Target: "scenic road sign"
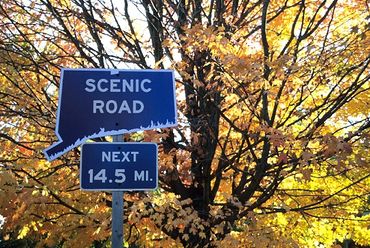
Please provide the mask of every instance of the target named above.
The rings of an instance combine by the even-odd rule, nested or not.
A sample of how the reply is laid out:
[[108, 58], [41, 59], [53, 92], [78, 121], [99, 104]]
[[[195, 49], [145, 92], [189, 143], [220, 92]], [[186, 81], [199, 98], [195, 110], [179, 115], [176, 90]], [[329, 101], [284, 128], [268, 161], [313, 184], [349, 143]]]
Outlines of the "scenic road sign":
[[62, 69], [60, 81], [59, 98], [56, 129], [55, 131], [58, 141], [44, 151], [49, 162], [83, 143], [88, 139], [111, 135], [115, 135], [143, 130], [169, 127], [177, 125], [177, 116], [175, 96], [175, 87], [173, 71], [167, 70], [127, 70], [105, 69]]
[[80, 162], [80, 181], [81, 189], [85, 190], [104, 191], [122, 191], [133, 190], [138, 191], [153, 190], [157, 188], [158, 182], [158, 168], [157, 147], [157, 143], [131, 143], [127, 142], [107, 143], [97, 143], [86, 143], [82, 145], [82, 150]]

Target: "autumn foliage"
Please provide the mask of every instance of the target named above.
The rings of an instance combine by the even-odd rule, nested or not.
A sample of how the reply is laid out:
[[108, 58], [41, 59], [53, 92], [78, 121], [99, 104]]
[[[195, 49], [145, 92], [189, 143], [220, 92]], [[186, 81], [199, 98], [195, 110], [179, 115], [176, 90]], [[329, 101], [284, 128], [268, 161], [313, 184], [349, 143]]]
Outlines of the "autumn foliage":
[[[0, 245], [24, 240], [36, 247], [108, 247], [111, 230], [111, 194], [107, 192], [92, 193], [79, 190], [79, 148], [51, 163], [44, 158], [42, 150], [54, 142], [60, 68], [100, 68], [173, 69], [176, 75], [179, 127], [126, 134], [126, 140], [158, 142], [159, 146], [159, 164], [160, 186], [156, 191], [143, 193], [129, 192], [125, 193], [125, 244], [144, 247], [300, 247], [331, 247], [351, 239], [359, 245], [370, 245], [370, 158], [368, 153], [370, 142], [369, 70], [370, 56], [370, 6], [366, 0], [341, 1], [335, 0], [245, 0], [165, 0], [115, 1], [93, 0], [2, 0], [0, 8], [0, 214], [6, 218], [0, 233]], [[93, 141], [111, 141], [110, 136]]]

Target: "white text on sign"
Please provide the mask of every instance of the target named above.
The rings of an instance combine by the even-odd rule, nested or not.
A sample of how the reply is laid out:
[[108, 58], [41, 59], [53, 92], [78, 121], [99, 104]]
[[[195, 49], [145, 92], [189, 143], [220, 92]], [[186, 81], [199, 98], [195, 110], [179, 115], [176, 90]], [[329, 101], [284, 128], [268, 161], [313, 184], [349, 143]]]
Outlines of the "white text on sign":
[[136, 162], [137, 156], [139, 153], [140, 152], [134, 151], [126, 151], [128, 152], [122, 151], [103, 151], [101, 155], [102, 162]]
[[[122, 79], [107, 79], [103, 78], [98, 80], [92, 79], [87, 79], [85, 83], [86, 87], [84, 88], [86, 92], [93, 93], [93, 92], [110, 93], [127, 93], [125, 92], [134, 93], [149, 93], [152, 89], [148, 86], [152, 83], [150, 79], [128, 79], [130, 80]], [[112, 99], [106, 101], [99, 99], [94, 99], [92, 106], [92, 112], [95, 114], [123, 114], [121, 113], [137, 114], [142, 113], [144, 109], [144, 105], [142, 101], [138, 100], [126, 101], [128, 100], [117, 101]]]
[[[126, 180], [126, 173], [125, 169], [115, 169], [114, 172], [114, 177], [112, 178], [108, 178], [107, 174], [108, 174], [106, 169], [102, 169], [97, 171], [93, 169], [89, 169], [91, 170], [88, 170], [89, 179], [89, 183], [93, 183], [97, 181], [99, 181], [102, 183], [124, 183]], [[147, 170], [134, 170], [133, 180], [136, 182], [137, 181], [143, 181], [141, 182], [150, 181], [154, 181], [152, 180], [154, 179], [149, 176], [149, 171]]]

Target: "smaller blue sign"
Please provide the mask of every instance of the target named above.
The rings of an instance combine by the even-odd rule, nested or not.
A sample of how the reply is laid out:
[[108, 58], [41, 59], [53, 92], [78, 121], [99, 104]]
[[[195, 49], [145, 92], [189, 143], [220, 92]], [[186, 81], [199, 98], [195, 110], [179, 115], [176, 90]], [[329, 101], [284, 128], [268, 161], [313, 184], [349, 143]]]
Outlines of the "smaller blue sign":
[[80, 165], [80, 185], [82, 190], [105, 191], [143, 191], [156, 189], [158, 184], [158, 149], [156, 143], [134, 143], [124, 142], [104, 143], [87, 143], [82, 146]]

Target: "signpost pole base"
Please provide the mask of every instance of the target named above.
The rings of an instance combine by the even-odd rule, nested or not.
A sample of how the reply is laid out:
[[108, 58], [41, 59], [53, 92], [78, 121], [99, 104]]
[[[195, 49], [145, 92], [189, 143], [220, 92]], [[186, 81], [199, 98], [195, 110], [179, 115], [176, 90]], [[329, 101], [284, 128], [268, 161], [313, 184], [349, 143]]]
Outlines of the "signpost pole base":
[[[124, 192], [122, 191], [117, 191], [112, 192], [112, 248], [122, 248], [123, 246], [123, 198]], [[113, 136], [113, 142], [123, 142], [124, 140], [122, 135], [117, 135]]]
[[117, 192], [113, 192], [112, 195], [112, 248], [122, 248], [123, 246], [123, 197], [123, 193], [124, 192], [121, 191]]

